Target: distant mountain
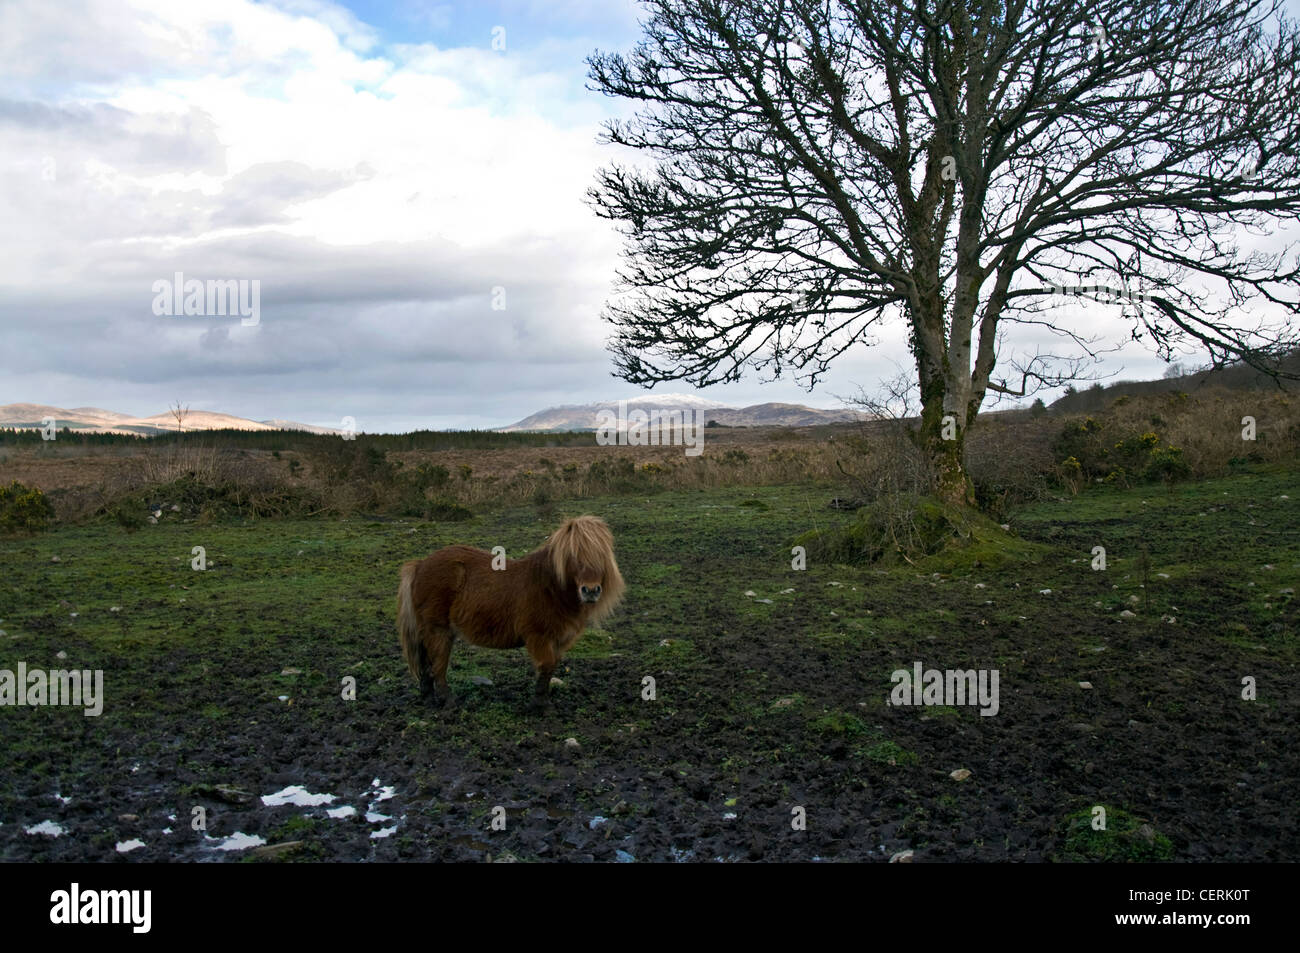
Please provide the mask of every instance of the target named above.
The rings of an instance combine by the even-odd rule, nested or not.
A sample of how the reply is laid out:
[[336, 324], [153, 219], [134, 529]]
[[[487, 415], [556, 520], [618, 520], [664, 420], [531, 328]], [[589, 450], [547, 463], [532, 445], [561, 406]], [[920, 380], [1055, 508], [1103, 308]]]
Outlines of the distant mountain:
[[[720, 425], [734, 427], [779, 426], [808, 426], [865, 419], [868, 415], [850, 409], [824, 410], [794, 404], [766, 403], [740, 408], [731, 407], [719, 402], [686, 395], [652, 395], [628, 399], [625, 404], [626, 411], [694, 411], [703, 422], [713, 421]], [[619, 401], [602, 401], [581, 405], [566, 405], [545, 409], [499, 430], [504, 432], [527, 431], [573, 431], [594, 430], [600, 425], [602, 411], [619, 412]]]
[[[137, 417], [97, 408], [80, 408], [70, 409], [27, 403], [16, 403], [0, 406], [0, 427], [23, 429], [41, 428], [43, 419], [53, 418], [57, 430], [67, 428], [75, 432], [137, 434], [148, 436], [181, 430], [173, 413], [167, 412], [147, 417]], [[340, 431], [283, 420], [256, 421], [220, 413], [190, 410], [183, 417], [185, 431], [232, 429], [258, 431], [281, 430], [296, 430], [328, 434]]]
[[260, 422], [268, 429], [277, 430], [288, 430], [303, 431], [318, 434], [330, 435], [342, 433], [340, 429], [309, 425], [282, 419], [268, 419]]

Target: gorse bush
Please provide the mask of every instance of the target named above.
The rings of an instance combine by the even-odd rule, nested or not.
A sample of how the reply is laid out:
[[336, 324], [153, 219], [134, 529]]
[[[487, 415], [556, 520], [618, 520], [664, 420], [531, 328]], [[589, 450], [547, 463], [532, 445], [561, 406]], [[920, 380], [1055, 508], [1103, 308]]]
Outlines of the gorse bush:
[[0, 484], [0, 533], [12, 534], [17, 533], [33, 534], [45, 530], [54, 515], [53, 505], [39, 488], [28, 487], [15, 480], [6, 486]]
[[[1150, 396], [1120, 396], [1107, 412], [1065, 420], [1052, 446], [1056, 483], [1075, 492], [1088, 483], [1128, 486], [1143, 482], [1163, 482], [1169, 485], [1187, 479], [1217, 475], [1242, 464], [1294, 458], [1300, 443], [1300, 405], [1292, 395], [1224, 392], [1191, 395], [1179, 392]], [[1255, 439], [1249, 439], [1242, 421], [1248, 417], [1256, 422]]]

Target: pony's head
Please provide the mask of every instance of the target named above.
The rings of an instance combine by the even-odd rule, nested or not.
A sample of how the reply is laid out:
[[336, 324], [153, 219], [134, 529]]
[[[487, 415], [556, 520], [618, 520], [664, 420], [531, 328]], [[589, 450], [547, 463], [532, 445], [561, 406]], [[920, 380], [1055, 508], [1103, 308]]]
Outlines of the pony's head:
[[625, 585], [614, 557], [612, 532], [601, 518], [593, 516], [580, 516], [567, 521], [551, 535], [547, 543], [553, 573], [562, 588], [570, 589], [580, 602], [591, 607], [589, 619], [596, 622], [610, 613], [621, 599]]

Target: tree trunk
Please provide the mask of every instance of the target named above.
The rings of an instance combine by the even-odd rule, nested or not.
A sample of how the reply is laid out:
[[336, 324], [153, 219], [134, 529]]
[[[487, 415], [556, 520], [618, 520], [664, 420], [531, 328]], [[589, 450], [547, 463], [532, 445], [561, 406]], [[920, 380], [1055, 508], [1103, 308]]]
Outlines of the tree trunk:
[[963, 414], [945, 410], [943, 383], [942, 379], [923, 389], [921, 427], [917, 437], [919, 447], [927, 455], [933, 470], [933, 494], [944, 503], [960, 507], [975, 507], [975, 498], [973, 484], [964, 466], [964, 443], [966, 432]]

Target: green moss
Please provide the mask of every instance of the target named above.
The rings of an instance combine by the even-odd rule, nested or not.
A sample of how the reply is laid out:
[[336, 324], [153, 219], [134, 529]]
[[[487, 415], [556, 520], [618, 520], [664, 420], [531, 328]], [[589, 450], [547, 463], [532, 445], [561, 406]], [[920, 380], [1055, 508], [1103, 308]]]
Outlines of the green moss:
[[910, 495], [885, 496], [859, 511], [850, 523], [827, 530], [815, 530], [802, 534], [793, 542], [806, 548], [813, 559], [843, 564], [909, 564], [923, 570], [944, 572], [997, 567], [1040, 558], [1044, 548], [1007, 533], [987, 517], [975, 511], [948, 505], [932, 498]]
[[1170, 861], [1174, 854], [1173, 842], [1141, 819], [1126, 811], [1102, 805], [1105, 809], [1106, 830], [1093, 830], [1093, 808], [1086, 808], [1068, 816], [1064, 822], [1064, 839], [1060, 859], [1065, 861], [1140, 862]]
[[875, 762], [892, 766], [914, 765], [920, 761], [916, 753], [906, 750], [892, 740], [883, 740], [860, 750], [860, 756]]

